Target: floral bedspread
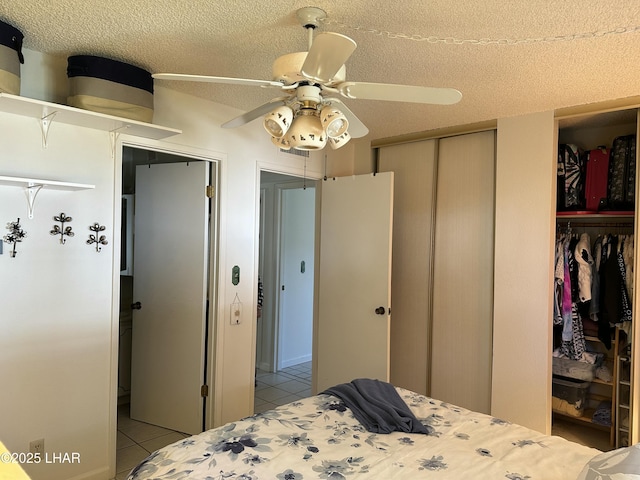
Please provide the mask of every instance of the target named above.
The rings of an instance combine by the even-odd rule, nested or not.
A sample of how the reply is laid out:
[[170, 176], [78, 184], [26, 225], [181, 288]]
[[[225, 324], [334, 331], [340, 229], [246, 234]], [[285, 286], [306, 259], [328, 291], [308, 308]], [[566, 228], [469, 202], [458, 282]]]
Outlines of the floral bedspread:
[[429, 435], [400, 433], [374, 434], [366, 431], [337, 397], [323, 394], [311, 397], [207, 431], [172, 444], [153, 453], [130, 473], [128, 480], [172, 479], [224, 480], [231, 479], [247, 480], [270, 479], [286, 480], [321, 479], [415, 479], [428, 478], [451, 479], [575, 480], [587, 462], [601, 452], [563, 440], [559, 437], [546, 436], [532, 430], [402, 389], [396, 389], [419, 420], [428, 427]]

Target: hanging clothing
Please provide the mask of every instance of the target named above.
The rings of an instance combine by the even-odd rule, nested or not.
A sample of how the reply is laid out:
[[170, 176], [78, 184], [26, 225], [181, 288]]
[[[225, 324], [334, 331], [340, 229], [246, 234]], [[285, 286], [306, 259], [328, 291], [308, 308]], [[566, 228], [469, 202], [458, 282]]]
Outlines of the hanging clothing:
[[611, 349], [611, 329], [613, 325], [630, 329], [632, 314], [631, 296], [633, 264], [633, 235], [599, 235], [592, 246], [589, 234], [571, 235], [570, 233], [556, 238], [554, 265], [554, 306], [553, 323], [562, 330], [559, 346], [562, 356], [583, 362], [590, 355], [586, 350], [584, 322], [593, 336], [595, 332], [607, 349]]
[[554, 272], [554, 306], [553, 325], [563, 325], [562, 307], [562, 303], [564, 283], [564, 278], [565, 274], [564, 269], [564, 237], [560, 237], [556, 242], [554, 263], [555, 267]]
[[591, 252], [591, 241], [590, 236], [586, 233], [582, 233], [576, 245], [574, 252], [574, 256], [578, 266], [578, 298], [581, 303], [591, 302], [592, 286], [592, 266], [594, 262]]
[[563, 325], [562, 336], [562, 341], [567, 342], [571, 340], [573, 334], [572, 323], [572, 318], [571, 314], [572, 310], [572, 280], [570, 262], [571, 264], [570, 244], [571, 238], [566, 238], [563, 244], [564, 264], [564, 278], [563, 287], [562, 310]]
[[580, 361], [584, 361], [583, 355], [584, 356], [586, 349], [586, 341], [584, 337], [582, 322], [578, 310], [577, 306], [574, 302], [572, 310], [571, 338], [565, 341], [564, 338], [561, 346], [561, 353], [567, 358]]
[[599, 235], [594, 243], [593, 252], [592, 275], [591, 273], [592, 280], [591, 299], [589, 313], [590, 319], [597, 323], [600, 310], [600, 277], [598, 273], [601, 264], [602, 244], [602, 237]]

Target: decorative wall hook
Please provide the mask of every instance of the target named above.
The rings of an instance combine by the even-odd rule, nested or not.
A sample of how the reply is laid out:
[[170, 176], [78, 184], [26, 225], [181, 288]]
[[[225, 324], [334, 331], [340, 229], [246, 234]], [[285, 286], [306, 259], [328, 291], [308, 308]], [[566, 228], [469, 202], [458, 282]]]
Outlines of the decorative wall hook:
[[26, 237], [26, 233], [21, 228], [20, 221], [20, 217], [14, 222], [8, 222], [6, 228], [11, 232], [3, 237], [4, 242], [12, 244], [12, 249], [10, 254], [12, 258], [16, 256], [17, 253], [16, 248], [16, 244], [21, 241]]
[[74, 232], [72, 232], [72, 227], [70, 226], [65, 227], [64, 224], [72, 221], [72, 217], [66, 216], [63, 212], [58, 216], [54, 216], [53, 219], [62, 224], [59, 226], [54, 224], [53, 230], [49, 231], [51, 235], [60, 235], [60, 244], [65, 244], [66, 240], [64, 236], [74, 237]]
[[103, 232], [106, 228], [105, 226], [101, 226], [97, 221], [94, 225], [88, 227], [91, 231], [96, 232], [95, 235], [90, 233], [89, 238], [86, 242], [89, 246], [94, 243], [96, 244], [96, 253], [101, 251], [100, 245], [107, 245], [108, 243], [105, 235], [98, 235], [98, 232]]

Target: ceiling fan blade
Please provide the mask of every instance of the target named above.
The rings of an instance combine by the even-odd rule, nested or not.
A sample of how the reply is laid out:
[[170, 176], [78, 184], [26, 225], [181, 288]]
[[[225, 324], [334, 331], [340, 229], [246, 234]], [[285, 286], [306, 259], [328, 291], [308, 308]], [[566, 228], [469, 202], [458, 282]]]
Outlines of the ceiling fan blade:
[[153, 78], [159, 80], [171, 80], [196, 82], [219, 83], [251, 86], [274, 87], [283, 87], [283, 84], [279, 82], [267, 80], [260, 80], [237, 78], [199, 75], [183, 74], [159, 73], [151, 75]]
[[461, 100], [462, 94], [458, 90], [451, 88], [443, 88], [403, 85], [360, 82], [344, 82], [336, 87], [341, 94], [347, 98], [358, 99], [381, 100], [417, 103], [448, 105], [455, 104]]
[[368, 128], [357, 117], [339, 98], [328, 98], [324, 98], [326, 104], [335, 105], [346, 117], [349, 123], [348, 131], [350, 136], [353, 138], [358, 138], [366, 136], [369, 132]]
[[274, 99], [250, 111], [246, 112], [239, 116], [221, 125], [222, 128], [233, 128], [241, 126], [267, 114], [277, 106], [281, 105], [285, 105], [285, 101], [288, 97], [283, 97]]
[[301, 74], [308, 79], [321, 83], [329, 83], [355, 50], [357, 45], [355, 41], [348, 37], [337, 33], [329, 32], [325, 32], [317, 35], [314, 39], [301, 69]]

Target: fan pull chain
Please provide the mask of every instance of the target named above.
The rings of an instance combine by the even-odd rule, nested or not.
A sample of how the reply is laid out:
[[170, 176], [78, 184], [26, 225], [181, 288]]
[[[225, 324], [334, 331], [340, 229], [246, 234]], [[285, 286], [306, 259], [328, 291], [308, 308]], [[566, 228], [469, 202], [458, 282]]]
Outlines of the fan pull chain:
[[409, 35], [409, 34], [389, 32], [361, 26], [353, 26], [333, 20], [323, 19], [322, 23], [326, 25], [331, 25], [395, 39], [401, 39], [432, 43], [439, 43], [460, 45], [462, 44], [485, 45], [493, 44], [504, 45], [532, 44], [539, 43], [550, 43], [564, 41], [570, 41], [589, 38], [595, 38], [632, 33], [636, 33], [640, 31], [640, 26], [627, 26], [619, 27], [609, 30], [604, 30], [562, 35], [542, 37], [533, 37], [510, 39], [506, 38], [500, 39], [492, 39], [488, 38], [476, 39], [462, 39], [451, 37], [424, 36], [417, 34]]

